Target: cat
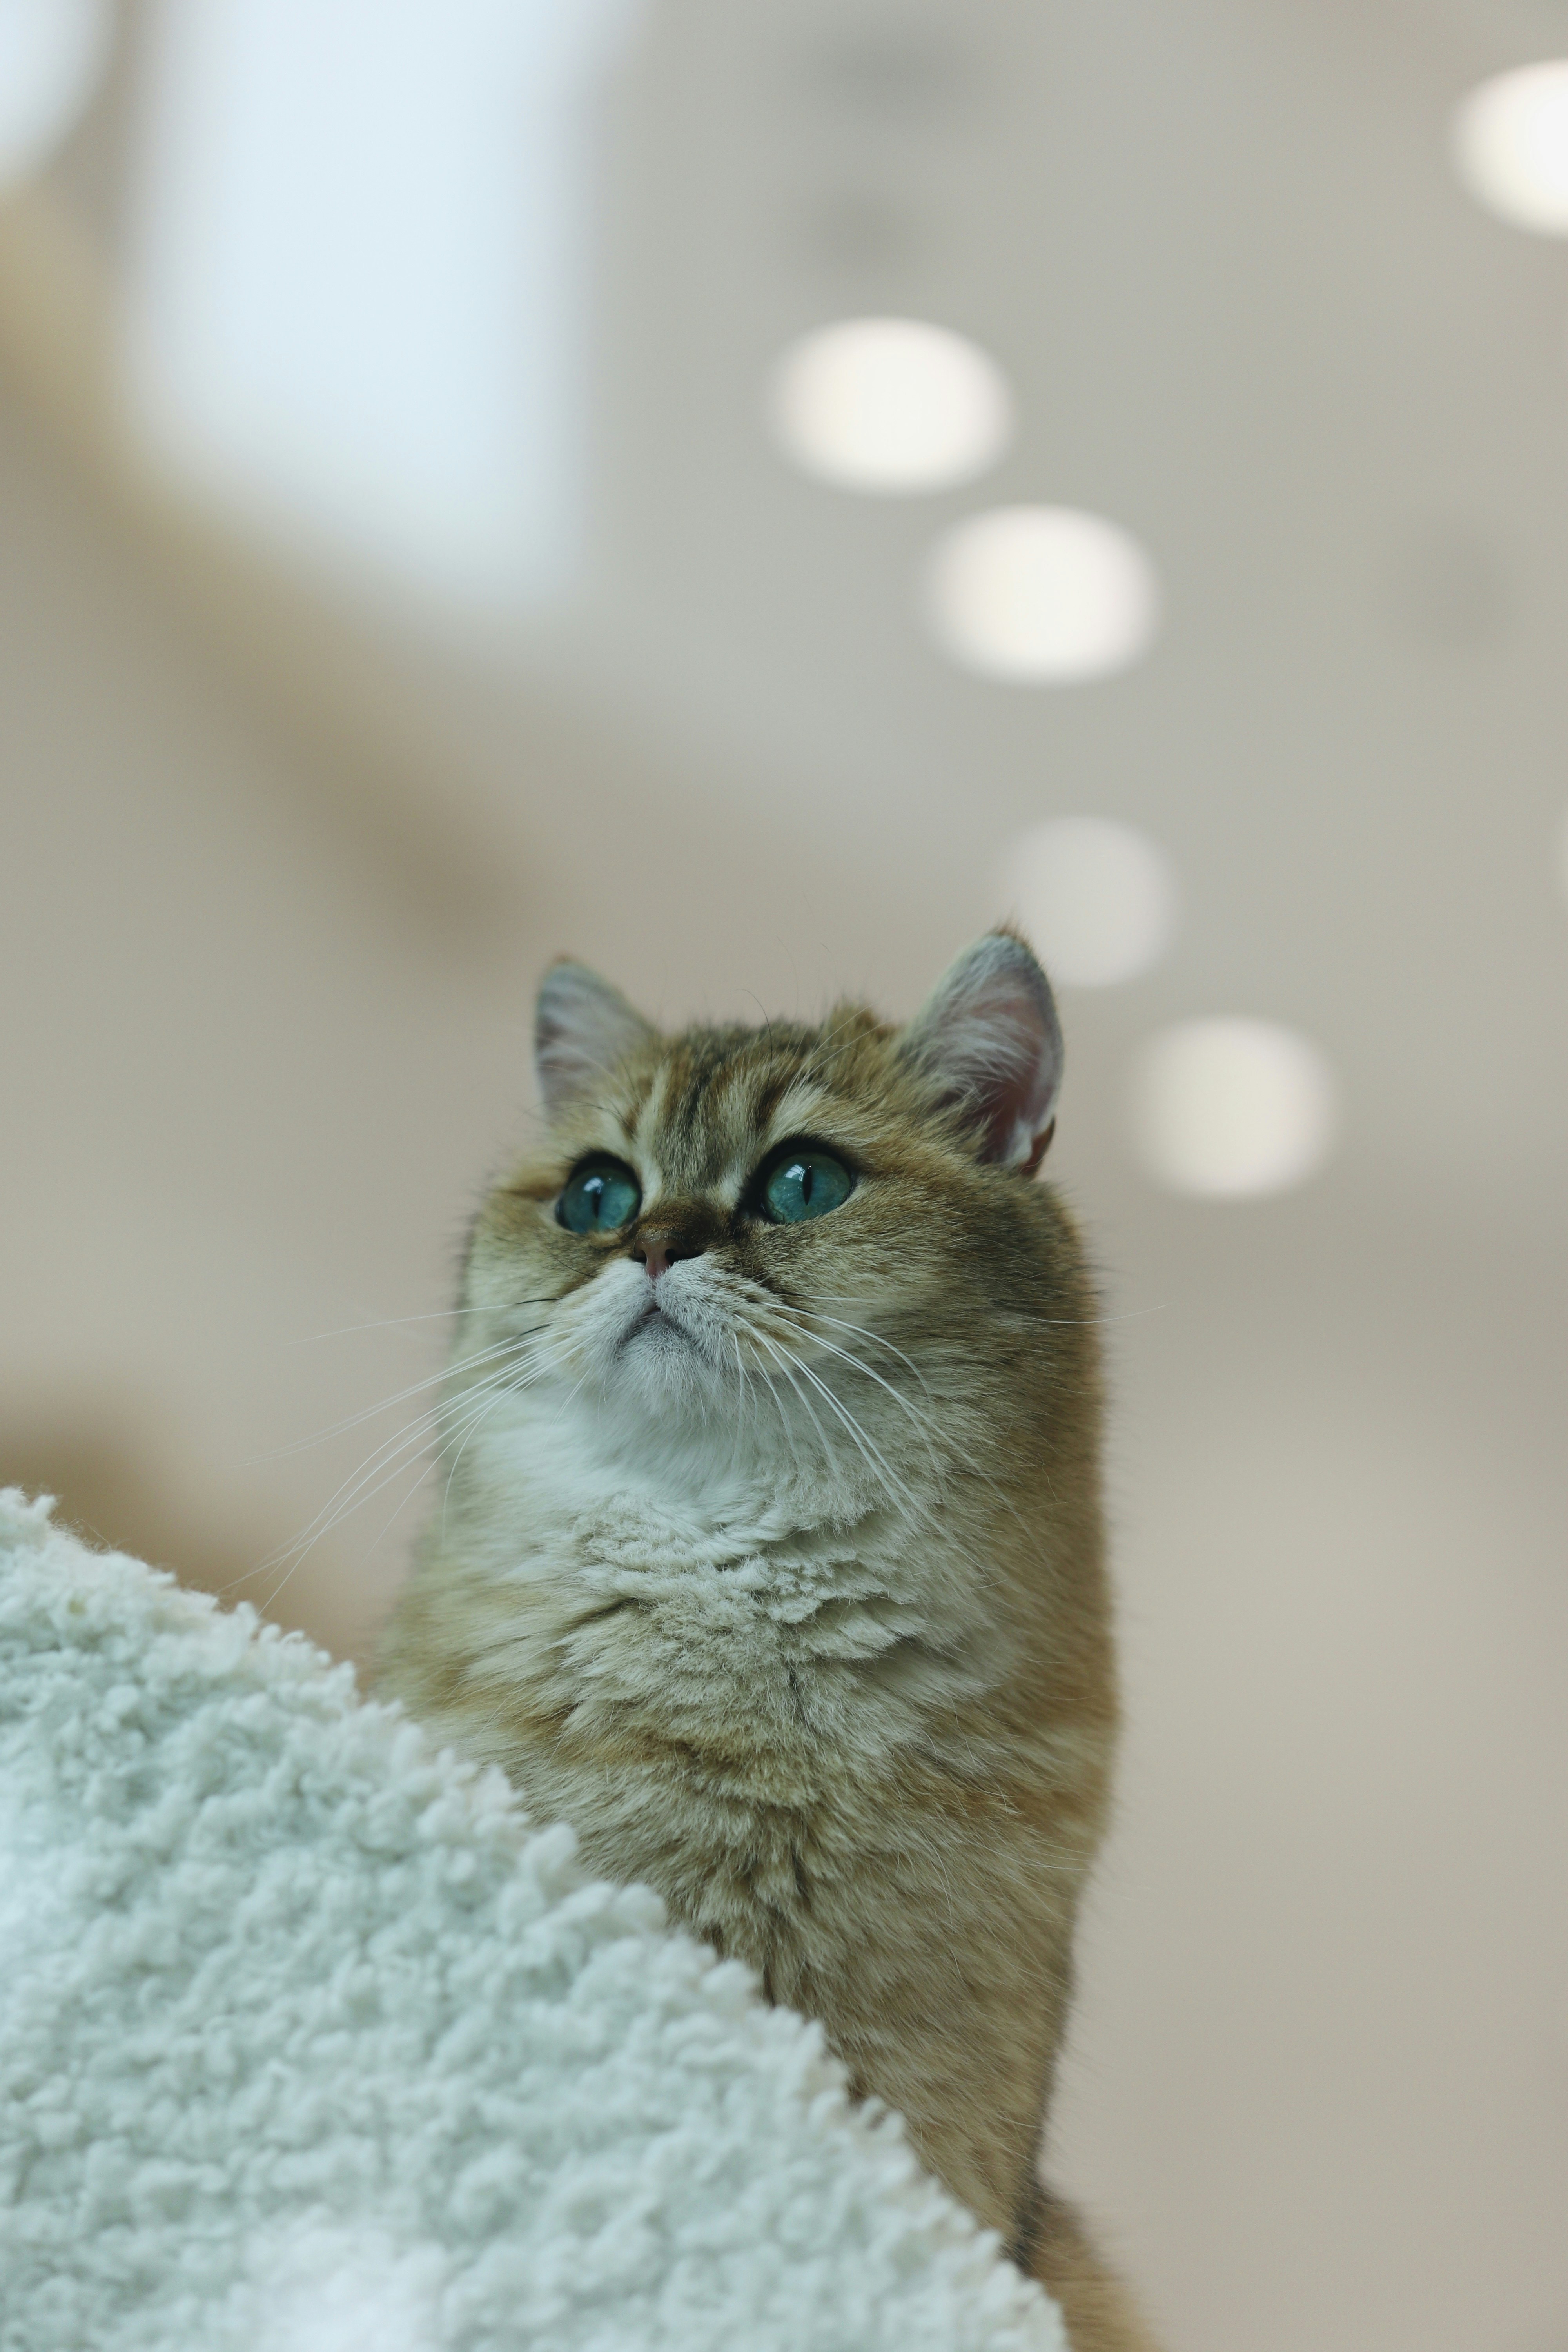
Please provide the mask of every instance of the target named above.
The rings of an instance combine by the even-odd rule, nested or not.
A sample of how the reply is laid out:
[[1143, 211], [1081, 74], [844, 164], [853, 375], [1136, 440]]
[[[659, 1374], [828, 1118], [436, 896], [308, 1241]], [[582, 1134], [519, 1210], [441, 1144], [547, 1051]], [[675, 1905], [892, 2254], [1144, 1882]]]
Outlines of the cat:
[[545, 1139], [485, 1201], [468, 1247], [444, 1425], [445, 1490], [381, 1648], [380, 1686], [462, 1751], [502, 1766], [536, 1816], [573, 1822], [588, 1865], [614, 1880], [650, 1882], [689, 1930], [753, 1968], [767, 1997], [819, 2020], [858, 2090], [900, 2109], [921, 2157], [1058, 2299], [1076, 2352], [1149, 2352], [1142, 2324], [1068, 2207], [1038, 2186], [1036, 2155], [1069, 1993], [1073, 1916], [1105, 1819], [1117, 1710], [1100, 1499], [1100, 1394], [1095, 1296], [1072, 1219], [1036, 1172], [1054, 1130], [1063, 1043], [1047, 977], [1021, 938], [1000, 930], [977, 941], [901, 1031], [849, 1004], [823, 1022], [657, 1033], [605, 981], [567, 961], [546, 974], [535, 1021]]

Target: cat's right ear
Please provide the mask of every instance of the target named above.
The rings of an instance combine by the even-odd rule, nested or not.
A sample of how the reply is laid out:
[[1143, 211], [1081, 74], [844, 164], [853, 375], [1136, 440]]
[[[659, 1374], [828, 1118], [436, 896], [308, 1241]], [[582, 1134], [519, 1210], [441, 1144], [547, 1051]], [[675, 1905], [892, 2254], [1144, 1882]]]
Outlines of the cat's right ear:
[[552, 966], [542, 983], [535, 1013], [534, 1046], [536, 1070], [547, 1114], [552, 1117], [581, 1095], [597, 1087], [615, 1066], [658, 1034], [612, 985], [584, 965], [564, 959]]
[[951, 967], [903, 1034], [903, 1049], [939, 1087], [943, 1102], [959, 1109], [972, 1124], [982, 1160], [1033, 1173], [1051, 1140], [1063, 1068], [1063, 1041], [1052, 993], [1042, 968], [1023, 939], [1005, 929], [984, 936]]

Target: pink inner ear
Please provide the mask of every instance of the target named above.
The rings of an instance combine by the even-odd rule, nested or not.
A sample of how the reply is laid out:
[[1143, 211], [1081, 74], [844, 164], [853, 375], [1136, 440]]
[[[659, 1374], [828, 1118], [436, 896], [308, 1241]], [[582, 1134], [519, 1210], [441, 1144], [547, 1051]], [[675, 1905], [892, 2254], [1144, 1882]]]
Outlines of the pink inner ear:
[[984, 1160], [1033, 1171], [1050, 1141], [1062, 1065], [1062, 1041], [1048, 982], [1026, 946], [1009, 933], [982, 939], [946, 975], [908, 1034], [910, 1043], [931, 1073], [944, 1082], [951, 1098], [973, 1104], [981, 1122]]
[[536, 1010], [534, 1035], [536, 1070], [547, 1109], [552, 1112], [592, 1086], [655, 1033], [616, 990], [585, 967], [563, 961], [551, 969], [542, 986]]
[[1027, 1159], [1023, 1164], [1025, 1173], [1032, 1175], [1037, 1171], [1049, 1146], [1055, 1132], [1056, 1120], [1054, 1115], [1044, 1129], [1034, 1138]]
[[1001, 1164], [1037, 1168], [1053, 1131], [1059, 1068], [1059, 1040], [1053, 1017], [1048, 1025], [1042, 1022], [1040, 1005], [1033, 992], [1021, 991], [992, 998], [984, 1004], [986, 1044], [976, 1055], [976, 1092], [984, 1109], [986, 1160]]

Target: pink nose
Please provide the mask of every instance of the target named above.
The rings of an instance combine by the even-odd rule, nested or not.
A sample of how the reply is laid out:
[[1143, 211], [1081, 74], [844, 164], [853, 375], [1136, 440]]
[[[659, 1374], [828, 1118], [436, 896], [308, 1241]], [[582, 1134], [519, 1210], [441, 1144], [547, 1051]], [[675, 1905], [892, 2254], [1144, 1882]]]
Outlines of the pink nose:
[[701, 1254], [702, 1244], [678, 1230], [652, 1229], [644, 1231], [634, 1244], [634, 1255], [643, 1259], [648, 1278], [655, 1283], [672, 1263]]

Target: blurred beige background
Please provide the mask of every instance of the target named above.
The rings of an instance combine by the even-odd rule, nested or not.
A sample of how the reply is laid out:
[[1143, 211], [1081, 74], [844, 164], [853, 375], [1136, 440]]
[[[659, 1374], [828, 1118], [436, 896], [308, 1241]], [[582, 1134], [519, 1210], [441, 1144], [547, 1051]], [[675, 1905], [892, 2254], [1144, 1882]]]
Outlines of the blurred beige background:
[[[1169, 953], [1124, 986], [1063, 991], [1070, 1072], [1053, 1164], [1096, 1236], [1117, 1402], [1111, 1476], [1130, 1717], [1120, 1820], [1083, 1943], [1081, 2011], [1055, 2119], [1054, 2173], [1090, 2200], [1177, 2352], [1556, 2352], [1568, 2344], [1568, 901], [1553, 859], [1568, 793], [1568, 247], [1489, 219], [1450, 166], [1453, 108], [1486, 75], [1568, 49], [1568, 10], [1550, 0], [1238, 0], [670, 1], [598, 18], [566, 98], [553, 398], [531, 421], [537, 511], [497, 486], [493, 541], [439, 536], [443, 488], [398, 506], [354, 474], [354, 432], [405, 402], [412, 451], [505, 449], [507, 420], [439, 404], [450, 332], [419, 309], [457, 267], [439, 145], [410, 148], [403, 213], [361, 192], [355, 235], [407, 306], [405, 364], [354, 340], [356, 303], [323, 313], [321, 368], [344, 437], [310, 453], [282, 412], [271, 490], [150, 391], [184, 291], [160, 239], [210, 229], [205, 263], [266, 355], [342, 136], [346, 176], [374, 110], [409, 102], [367, 71], [360, 0], [317, 0], [313, 140], [253, 73], [254, 137], [293, 205], [254, 293], [204, 210], [189, 7], [106, 15], [106, 48], [52, 139], [0, 194], [0, 752], [6, 1104], [0, 1124], [0, 1472], [58, 1491], [79, 1523], [363, 1657], [434, 1489], [413, 1467], [274, 1568], [419, 1404], [373, 1408], [435, 1371], [457, 1246], [485, 1176], [528, 1123], [531, 992], [552, 952], [595, 960], [656, 1015], [816, 1008], [850, 988], [901, 1015], [964, 940], [1008, 908], [1007, 845], [1041, 818], [1100, 814], [1146, 831], [1178, 877], [1183, 918]], [[1160, 573], [1165, 620], [1148, 657], [1116, 677], [1052, 688], [967, 675], [931, 644], [916, 584], [934, 534], [985, 506], [1042, 500], [1103, 511], [1136, 532]], [[921, 498], [859, 497], [793, 471], [765, 429], [767, 371], [795, 336], [863, 313], [938, 320], [991, 351], [1014, 388], [1016, 435], [984, 478]], [[1169, 1023], [1219, 1013], [1288, 1024], [1328, 1057], [1342, 1107], [1335, 1149], [1307, 1181], [1263, 1199], [1191, 1199], [1153, 1181], [1131, 1142], [1127, 1095], [1143, 1043]], [[396, 54], [496, 38], [508, 9], [397, 10]]]

